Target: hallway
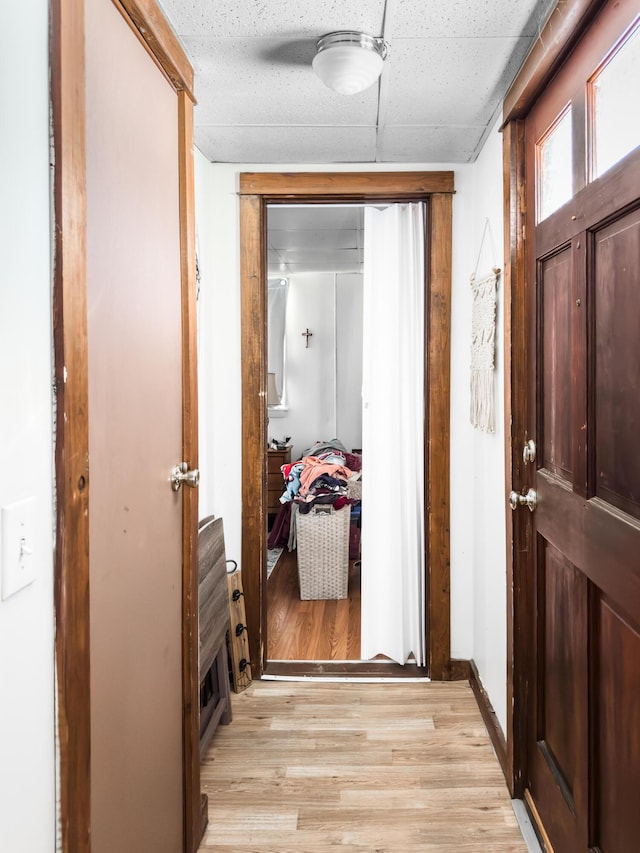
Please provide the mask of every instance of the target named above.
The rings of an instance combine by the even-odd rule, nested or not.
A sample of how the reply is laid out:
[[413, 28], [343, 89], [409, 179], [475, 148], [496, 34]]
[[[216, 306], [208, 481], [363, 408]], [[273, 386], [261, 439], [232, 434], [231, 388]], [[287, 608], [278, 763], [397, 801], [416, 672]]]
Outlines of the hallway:
[[307, 853], [340, 849], [400, 853], [415, 851], [526, 853], [527, 848], [517, 824], [502, 773], [494, 755], [471, 690], [466, 683], [351, 683], [258, 681], [244, 693], [233, 696], [233, 723], [219, 727], [202, 766], [202, 789], [209, 797], [209, 824], [199, 851]]

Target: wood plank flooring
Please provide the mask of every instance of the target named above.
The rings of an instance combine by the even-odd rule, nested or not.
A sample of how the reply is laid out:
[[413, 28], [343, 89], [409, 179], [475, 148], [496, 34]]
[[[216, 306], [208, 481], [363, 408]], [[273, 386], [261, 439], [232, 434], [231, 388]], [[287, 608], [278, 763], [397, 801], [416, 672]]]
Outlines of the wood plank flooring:
[[340, 600], [301, 601], [299, 596], [296, 551], [289, 553], [285, 548], [267, 584], [267, 624], [268, 660], [335, 661], [360, 660], [360, 569], [350, 561], [349, 586], [349, 598]]
[[202, 765], [202, 788], [209, 798], [209, 824], [199, 851], [208, 853], [230, 851], [237, 853], [309, 853], [338, 850], [384, 853], [490, 853], [527, 853], [512, 810], [506, 786], [471, 690], [466, 683], [353, 683], [256, 681], [242, 694], [233, 695], [233, 723], [218, 729]]

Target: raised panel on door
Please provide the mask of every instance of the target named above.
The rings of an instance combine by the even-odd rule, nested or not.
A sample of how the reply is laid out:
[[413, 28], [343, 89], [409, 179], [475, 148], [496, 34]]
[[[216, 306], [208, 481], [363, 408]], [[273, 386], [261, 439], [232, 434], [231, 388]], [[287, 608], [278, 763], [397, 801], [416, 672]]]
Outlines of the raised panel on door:
[[640, 519], [640, 454], [637, 449], [640, 430], [640, 297], [638, 270], [640, 259], [640, 210], [634, 210], [613, 221], [594, 235], [593, 284], [595, 348], [595, 369], [593, 395], [595, 440], [594, 453], [595, 478], [594, 493], [608, 503]]
[[594, 681], [594, 700], [598, 710], [594, 725], [594, 771], [597, 782], [595, 788], [592, 842], [603, 853], [621, 853], [638, 849], [640, 834], [640, 809], [638, 800], [640, 789], [640, 634], [638, 624], [634, 628], [606, 599], [601, 598], [598, 603], [597, 671]]
[[538, 434], [538, 443], [541, 448], [541, 466], [570, 481], [572, 473], [571, 408], [570, 404], [571, 396], [572, 363], [571, 358], [572, 336], [572, 249], [570, 244], [554, 254], [538, 261], [538, 282], [540, 325], [539, 382], [541, 383], [538, 403], [540, 415]]
[[586, 650], [586, 622], [587, 610], [586, 579], [552, 546], [545, 542], [543, 546], [539, 580], [543, 612], [541, 620], [541, 651], [545, 662], [542, 668], [538, 691], [538, 742], [570, 808], [573, 808], [576, 775], [581, 762], [580, 751], [584, 745], [581, 741], [580, 709], [585, 700], [585, 682], [583, 674]]
[[536, 587], [537, 635], [536, 640], [538, 665], [535, 689], [535, 751], [531, 754], [530, 787], [545, 824], [564, 845], [563, 850], [579, 850], [586, 841], [586, 827], [580, 817], [586, 798], [586, 755], [587, 733], [584, 712], [588, 694], [587, 661], [588, 584], [585, 577], [559, 550], [539, 535], [537, 545], [537, 580]]

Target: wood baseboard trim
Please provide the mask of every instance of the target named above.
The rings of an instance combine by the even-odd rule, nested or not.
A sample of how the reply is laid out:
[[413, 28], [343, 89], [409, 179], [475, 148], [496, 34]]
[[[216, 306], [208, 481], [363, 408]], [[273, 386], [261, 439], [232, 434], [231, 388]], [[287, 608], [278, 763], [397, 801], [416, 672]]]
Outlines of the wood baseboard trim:
[[469, 682], [474, 694], [491, 741], [503, 773], [507, 780], [507, 748], [505, 736], [489, 698], [480, 678], [476, 663], [472, 659], [469, 663]]
[[327, 677], [346, 676], [356, 678], [378, 678], [382, 677], [397, 678], [425, 678], [429, 676], [426, 668], [410, 664], [401, 665], [393, 662], [388, 663], [363, 661], [339, 661], [335, 662], [299, 661], [269, 661], [264, 669], [264, 675], [269, 676], [292, 677]]
[[[428, 668], [409, 664], [401, 665], [394, 662], [374, 661], [293, 661], [269, 660], [264, 669], [264, 675], [270, 676], [297, 677], [303, 676], [328, 677], [343, 675], [351, 677], [363, 677], [424, 678], [429, 677]], [[431, 680], [460, 681], [471, 681], [471, 662], [464, 659], [450, 659], [446, 668], [444, 678]]]
[[450, 659], [449, 663], [447, 680], [452, 681], [470, 681], [470, 661], [465, 659]]

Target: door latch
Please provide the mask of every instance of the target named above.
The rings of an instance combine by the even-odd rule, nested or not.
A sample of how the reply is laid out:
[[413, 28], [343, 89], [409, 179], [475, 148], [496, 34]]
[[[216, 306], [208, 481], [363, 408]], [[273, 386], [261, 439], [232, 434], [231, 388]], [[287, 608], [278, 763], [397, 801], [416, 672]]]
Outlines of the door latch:
[[509, 496], [509, 503], [512, 510], [516, 510], [520, 506], [527, 506], [530, 511], [533, 512], [537, 505], [537, 494], [535, 490], [529, 488], [528, 492], [524, 495], [512, 490]]
[[173, 468], [170, 473], [170, 477], [171, 487], [174, 492], [177, 492], [183, 484], [192, 488], [198, 487], [199, 479], [199, 469], [189, 470], [187, 462], [182, 462]]

